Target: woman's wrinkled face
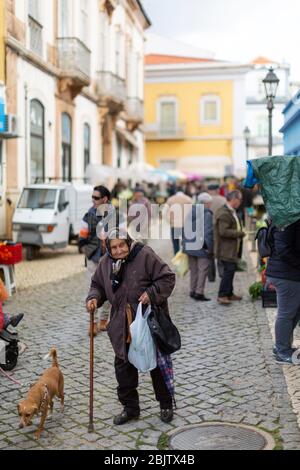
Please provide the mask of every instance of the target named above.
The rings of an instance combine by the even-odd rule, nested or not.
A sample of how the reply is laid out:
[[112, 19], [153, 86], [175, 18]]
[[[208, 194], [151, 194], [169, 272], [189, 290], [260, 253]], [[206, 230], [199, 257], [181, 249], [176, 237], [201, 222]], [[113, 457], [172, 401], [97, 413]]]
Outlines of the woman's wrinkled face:
[[116, 239], [110, 241], [110, 249], [112, 257], [116, 259], [124, 259], [128, 256], [129, 252], [129, 248], [127, 243], [126, 240], [122, 239]]

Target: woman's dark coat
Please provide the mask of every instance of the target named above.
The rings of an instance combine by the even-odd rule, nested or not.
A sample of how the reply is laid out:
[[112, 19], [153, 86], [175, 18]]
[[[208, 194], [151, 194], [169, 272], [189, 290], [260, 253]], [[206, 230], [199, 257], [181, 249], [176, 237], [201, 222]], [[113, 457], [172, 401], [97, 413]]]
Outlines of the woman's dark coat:
[[284, 229], [273, 228], [272, 232], [273, 240], [272, 254], [268, 260], [266, 274], [270, 277], [278, 278], [300, 282], [300, 219], [298, 221], [288, 226]]
[[132, 261], [126, 263], [124, 267], [123, 280], [117, 291], [113, 294], [110, 277], [112, 266], [112, 260], [107, 254], [102, 258], [94, 275], [92, 278], [90, 291], [86, 300], [97, 299], [98, 308], [102, 306], [107, 299], [112, 305], [109, 324], [107, 330], [116, 356], [127, 361], [126, 341], [127, 335], [127, 321], [125, 312], [126, 304], [129, 304], [136, 313], [139, 297], [146, 291], [152, 304], [161, 305], [168, 313], [168, 305], [167, 300], [174, 288], [175, 284], [175, 275], [166, 263], [161, 260], [150, 247], [144, 246]]

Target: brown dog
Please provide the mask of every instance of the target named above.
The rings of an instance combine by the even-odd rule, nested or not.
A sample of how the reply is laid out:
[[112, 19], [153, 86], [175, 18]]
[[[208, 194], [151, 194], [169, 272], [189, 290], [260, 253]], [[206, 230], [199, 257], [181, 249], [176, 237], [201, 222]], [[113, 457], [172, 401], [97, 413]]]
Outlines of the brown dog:
[[60, 397], [62, 409], [64, 405], [64, 380], [63, 375], [59, 368], [57, 360], [57, 353], [55, 348], [52, 348], [48, 356], [52, 357], [52, 367], [46, 370], [36, 383], [30, 388], [26, 399], [20, 402], [18, 406], [18, 412], [21, 419], [19, 427], [21, 428], [32, 425], [32, 419], [35, 414], [41, 413], [41, 420], [39, 424], [38, 429], [35, 434], [36, 438], [39, 439], [40, 435], [43, 430], [49, 407], [52, 414], [53, 409], [53, 400], [56, 395], [59, 399]]

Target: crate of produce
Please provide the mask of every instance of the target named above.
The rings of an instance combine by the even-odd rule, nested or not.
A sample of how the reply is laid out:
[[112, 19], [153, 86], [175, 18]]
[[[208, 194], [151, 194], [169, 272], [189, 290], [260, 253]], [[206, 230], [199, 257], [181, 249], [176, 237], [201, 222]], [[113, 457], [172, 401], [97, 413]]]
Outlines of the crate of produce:
[[262, 293], [262, 304], [263, 308], [277, 308], [277, 298], [276, 291], [274, 290], [263, 290]]
[[0, 264], [9, 265], [10, 265], [16, 264], [22, 261], [22, 244], [20, 243], [6, 243], [0, 242]]

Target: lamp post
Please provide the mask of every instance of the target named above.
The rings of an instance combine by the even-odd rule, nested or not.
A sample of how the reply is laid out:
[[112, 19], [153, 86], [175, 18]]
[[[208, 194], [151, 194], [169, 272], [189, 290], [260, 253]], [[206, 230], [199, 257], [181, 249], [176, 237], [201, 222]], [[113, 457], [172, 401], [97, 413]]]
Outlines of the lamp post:
[[279, 82], [280, 81], [274, 72], [273, 68], [271, 67], [263, 81], [265, 89], [265, 93], [267, 102], [267, 108], [269, 112], [269, 131], [268, 146], [268, 150], [270, 157], [272, 154], [272, 114], [274, 107], [274, 102]]
[[243, 132], [244, 137], [246, 145], [246, 158], [248, 161], [249, 157], [249, 147], [250, 137], [251, 133], [249, 128], [250, 127], [246, 126]]

